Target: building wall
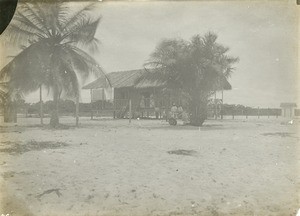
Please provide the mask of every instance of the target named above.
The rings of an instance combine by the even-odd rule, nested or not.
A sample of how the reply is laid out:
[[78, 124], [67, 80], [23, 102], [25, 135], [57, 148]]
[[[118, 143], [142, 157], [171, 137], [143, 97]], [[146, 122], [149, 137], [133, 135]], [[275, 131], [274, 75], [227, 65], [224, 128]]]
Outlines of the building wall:
[[283, 107], [282, 110], [282, 117], [289, 118], [290, 118], [294, 117], [295, 113], [295, 108], [289, 107]]
[[104, 101], [106, 101], [115, 99], [114, 98], [114, 88], [101, 88], [97, 89], [93, 89], [92, 92], [92, 101], [106, 100]]
[[[108, 92], [107, 89], [94, 89], [92, 94], [92, 98], [94, 102], [99, 101], [97, 102], [106, 101], [106, 106], [109, 101], [114, 104], [110, 106], [120, 109], [123, 107], [128, 105], [130, 98], [132, 105], [132, 109], [135, 113], [135, 111], [139, 111], [143, 109], [152, 109], [156, 108], [167, 107], [170, 102], [170, 98], [165, 98], [162, 94], [161, 89], [146, 88], [148, 89], [138, 89], [131, 87], [127, 87], [123, 88], [114, 88]], [[144, 99], [144, 103], [140, 102]]]

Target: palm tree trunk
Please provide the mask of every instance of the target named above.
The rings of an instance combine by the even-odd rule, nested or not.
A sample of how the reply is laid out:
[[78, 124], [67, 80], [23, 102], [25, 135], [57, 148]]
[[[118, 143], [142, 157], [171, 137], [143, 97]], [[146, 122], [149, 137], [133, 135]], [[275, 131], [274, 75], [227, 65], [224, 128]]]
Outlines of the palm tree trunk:
[[12, 107], [7, 104], [5, 104], [3, 108], [5, 109], [3, 109], [4, 115], [4, 122], [6, 123], [10, 123], [14, 121], [14, 116], [13, 107]]
[[59, 97], [59, 93], [57, 88], [54, 88], [53, 91], [53, 98], [54, 106], [51, 114], [50, 125], [50, 126], [55, 128], [59, 126], [59, 120], [58, 107]]
[[221, 110], [221, 119], [223, 119], [223, 111], [224, 113], [223, 107], [223, 103], [224, 105], [223, 100], [223, 88], [222, 90], [222, 97]]
[[15, 105], [17, 104], [13, 105], [13, 122], [16, 123], [17, 123], [17, 105]]
[[192, 112], [190, 123], [191, 125], [196, 126], [202, 126], [205, 120], [206, 120], [206, 115], [202, 113], [207, 111], [205, 110], [207, 109], [201, 109], [203, 108], [196, 107]]
[[16, 123], [17, 122], [17, 118], [16, 105], [11, 101], [9, 100], [11, 99], [7, 99], [3, 107], [4, 121], [4, 122], [8, 123], [12, 123], [12, 122]]
[[40, 120], [42, 126], [43, 124], [43, 107], [42, 92], [42, 87], [40, 84]]
[[76, 107], [75, 110], [76, 108], [75, 112], [76, 122], [76, 127], [80, 126], [79, 125], [79, 93], [76, 97]]
[[191, 104], [191, 115], [192, 113], [190, 120], [190, 124], [194, 126], [202, 126], [204, 122], [207, 118], [207, 104], [206, 100], [199, 99], [199, 98], [198, 94], [192, 101]]

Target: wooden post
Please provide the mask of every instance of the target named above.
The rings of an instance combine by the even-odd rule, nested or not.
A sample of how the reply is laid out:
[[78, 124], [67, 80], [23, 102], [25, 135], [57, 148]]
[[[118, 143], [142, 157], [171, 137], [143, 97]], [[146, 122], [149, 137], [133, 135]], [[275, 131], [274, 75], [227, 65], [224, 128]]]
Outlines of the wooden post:
[[270, 109], [268, 107], [268, 115], [267, 113], [268, 117], [269, 119], [270, 113]]
[[13, 106], [13, 122], [16, 123], [17, 123], [17, 103], [14, 103]]
[[102, 88], [102, 112], [105, 108], [105, 95], [104, 88]]
[[258, 107], [257, 111], [258, 119], [260, 118], [260, 108]]
[[91, 116], [91, 120], [93, 120], [93, 104], [92, 106], [93, 98], [93, 94], [92, 89], [90, 89], [91, 103], [90, 102]]
[[42, 126], [43, 124], [43, 107], [42, 92], [42, 85], [40, 85], [40, 120]]
[[216, 94], [216, 90], [214, 96], [214, 101], [215, 115], [215, 119], [217, 119], [217, 105]]
[[129, 101], [129, 123], [131, 123], [132, 113], [132, 107], [131, 98]]
[[222, 97], [221, 110], [221, 119], [223, 119], [223, 88], [222, 90]]
[[28, 115], [28, 110], [29, 106], [27, 105], [26, 104], [25, 111], [25, 116], [27, 119]]
[[76, 114], [75, 113], [76, 121], [76, 127], [80, 126], [79, 125], [79, 91], [76, 96], [76, 103], [75, 112]]
[[116, 116], [116, 100], [114, 96], [113, 101], [113, 117], [115, 120]]

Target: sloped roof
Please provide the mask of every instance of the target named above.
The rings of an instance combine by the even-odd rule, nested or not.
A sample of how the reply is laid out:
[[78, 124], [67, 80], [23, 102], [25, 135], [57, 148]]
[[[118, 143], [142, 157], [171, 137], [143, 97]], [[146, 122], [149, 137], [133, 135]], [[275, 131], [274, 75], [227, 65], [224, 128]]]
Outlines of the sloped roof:
[[109, 87], [108, 81], [107, 80], [105, 76], [101, 76], [101, 77], [94, 81], [84, 86], [83, 85], [83, 89], [90, 89], [105, 88]]
[[220, 76], [219, 83], [218, 81], [215, 87], [217, 91], [224, 90], [231, 90], [232, 88], [231, 84], [229, 83], [227, 79], [223, 76], [221, 78]]
[[161, 87], [166, 86], [167, 82], [167, 78], [163, 76], [164, 75], [159, 72], [160, 71], [156, 71], [152, 69], [153, 70], [148, 70], [136, 81], [135, 88], [146, 88]]
[[[152, 69], [153, 70], [147, 70], [147, 72], [137, 80], [135, 87], [136, 88], [145, 88], [162, 87], [167, 85], [168, 77], [163, 75], [160, 71], [156, 71]], [[221, 77], [217, 83], [216, 82], [215, 88], [217, 91], [224, 90], [231, 90], [232, 88], [231, 84], [228, 81], [225, 77]]]
[[[109, 83], [110, 81], [111, 87], [118, 88], [128, 87], [132, 87], [134, 86], [137, 79], [143, 75], [146, 71], [143, 69], [138, 69], [140, 70], [121, 71], [108, 73], [106, 76], [102, 76], [96, 80], [90, 83], [83, 87], [83, 89], [91, 89], [104, 88], [109, 87]], [[107, 78], [109, 81], [108, 83]]]
[[297, 107], [297, 104], [295, 103], [281, 103], [280, 106], [281, 108], [288, 107], [288, 108], [293, 107]]
[[[149, 70], [141, 69], [136, 70], [124, 71], [113, 72], [106, 74], [106, 77], [102, 76], [96, 80], [90, 83], [83, 87], [83, 89], [89, 89], [106, 88], [111, 86], [111, 87], [115, 88], [134, 87], [139, 89], [143, 88], [147, 88], [160, 87], [166, 86], [167, 82], [167, 78], [158, 71], [153, 69]], [[232, 88], [231, 85], [224, 76], [216, 85], [216, 90], [229, 90]]]

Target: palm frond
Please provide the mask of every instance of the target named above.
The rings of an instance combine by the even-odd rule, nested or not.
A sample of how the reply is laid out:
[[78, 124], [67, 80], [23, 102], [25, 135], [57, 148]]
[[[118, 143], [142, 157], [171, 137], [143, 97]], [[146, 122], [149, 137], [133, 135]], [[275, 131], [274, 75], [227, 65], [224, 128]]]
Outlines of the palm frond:
[[29, 12], [29, 15], [31, 19], [37, 23], [40, 28], [42, 28], [46, 33], [47, 31], [47, 35], [50, 36], [50, 34], [49, 30], [46, 25], [44, 18], [40, 16], [40, 15], [36, 10], [35, 12], [33, 4], [25, 3], [24, 2], [23, 9], [25, 12]]
[[74, 66], [81, 74], [92, 74], [98, 77], [101, 75], [105, 74], [105, 72], [103, 70], [95, 60], [94, 58], [93, 58], [87, 53], [81, 49], [71, 45], [66, 45], [64, 48], [64, 50], [68, 55]]
[[204, 43], [205, 44], [210, 46], [215, 43], [218, 37], [216, 33], [215, 35], [215, 33], [210, 31], [211, 32], [206, 33], [203, 37], [202, 39]]
[[33, 32], [36, 32], [42, 35], [48, 35], [48, 32], [41, 27], [40, 28], [40, 24], [29, 19], [31, 18], [28, 17], [31, 17], [30, 14], [28, 14], [24, 15], [19, 9], [16, 14], [14, 18], [14, 22], [19, 22], [19, 25], [25, 25], [27, 29]]
[[238, 63], [239, 62], [239, 58], [237, 57], [226, 56], [226, 59], [227, 63], [231, 65], [232, 64]]
[[43, 36], [32, 32], [29, 30], [15, 24], [11, 23], [7, 28], [4, 33], [3, 36], [6, 38], [4, 39], [15, 45], [18, 44], [23, 44], [21, 45], [28, 43], [30, 39], [31, 40], [42, 38], [43, 38]]
[[157, 69], [160, 68], [166, 67], [166, 65], [162, 62], [158, 60], [159, 61], [152, 60], [151, 62], [151, 59], [149, 60], [145, 63], [143, 64], [144, 68], [148, 67]]
[[108, 82], [108, 83], [111, 87], [112, 85], [109, 78], [106, 73], [100, 65], [96, 62], [94, 58], [93, 58], [87, 53], [79, 48], [75, 46], [69, 45], [65, 45], [65, 46], [62, 53], [62, 59], [65, 59], [66, 64], [70, 67], [72, 66], [73, 68], [81, 79], [82, 79], [83, 83], [85, 82], [89, 75], [93, 75], [96, 77], [104, 76]]
[[74, 14], [70, 16], [69, 15], [71, 11], [70, 10], [68, 11], [66, 7], [65, 10], [66, 11], [68, 12], [63, 13], [63, 10], [60, 14], [59, 19], [62, 29], [64, 29], [66, 34], [68, 34], [72, 28], [78, 24], [82, 19], [86, 19], [87, 15], [86, 12], [91, 11], [94, 7], [95, 3], [88, 3], [88, 4]]
[[51, 19], [53, 23], [52, 25], [60, 32], [58, 33], [62, 33], [63, 30], [59, 20], [59, 16], [61, 13], [63, 3], [61, 2], [54, 2], [56, 3], [51, 3], [51, 6], [49, 10], [51, 14]]
[[49, 70], [49, 57], [51, 53], [43, 41], [31, 45], [21, 52], [10, 62], [1, 70], [0, 76], [0, 80], [8, 80], [9, 85], [11, 89], [18, 89], [22, 92], [27, 93], [36, 90], [43, 81], [47, 79], [46, 74], [47, 76], [47, 70]]
[[4, 81], [8, 81], [10, 92], [26, 93], [37, 90], [42, 85], [53, 93], [65, 94], [68, 96], [74, 96], [79, 94], [79, 83], [91, 74], [99, 76], [105, 74], [101, 67], [98, 64], [88, 53], [80, 49], [77, 45], [82, 45], [93, 50], [97, 50], [99, 41], [94, 37], [101, 18], [94, 19], [90, 18], [91, 14], [87, 13], [93, 8], [91, 4], [70, 15], [70, 9], [67, 3], [53, 3], [49, 4], [35, 3], [24, 3], [19, 6], [17, 14], [8, 29], [5, 36], [19, 45], [22, 49], [19, 54], [14, 57], [0, 72], [0, 79]]
[[78, 78], [75, 71], [70, 68], [65, 68], [65, 69], [62, 75], [63, 80], [65, 81], [62, 86], [63, 86], [63, 90], [66, 96], [69, 97], [74, 97], [78, 96], [80, 92], [80, 88], [78, 80]]
[[52, 4], [36, 2], [32, 4], [32, 7], [35, 12], [36, 10], [36, 12], [38, 16], [43, 22], [44, 27], [47, 29], [48, 33], [52, 36], [54, 36], [54, 34], [53, 30], [55, 30], [55, 25], [54, 27], [53, 22], [52, 17], [53, 19], [52, 10], [48, 8], [51, 7], [55, 4], [55, 2], [51, 3]]
[[[81, 46], [86, 48], [87, 50], [93, 54], [98, 53], [99, 53], [99, 49], [100, 41], [96, 38], [95, 37], [90, 40], [88, 41], [83, 41]], [[79, 44], [80, 46], [80, 43]]]
[[[63, 36], [64, 39], [67, 39], [67, 41], [71, 41], [74, 44], [82, 45], [88, 48], [91, 48], [91, 52], [97, 50], [98, 44], [98, 40], [94, 38], [99, 23], [101, 19], [102, 18], [99, 18], [95, 20], [93, 20], [89, 18], [90, 19], [84, 19], [76, 25], [71, 29], [70, 29], [69, 33]], [[89, 47], [87, 46], [92, 45]]]
[[228, 67], [223, 74], [224, 74], [224, 77], [227, 78], [231, 77], [231, 76], [235, 69], [236, 71], [236, 68], [234, 67]]
[[62, 63], [63, 63], [65, 68], [68, 68], [68, 70], [76, 71], [80, 76], [83, 80], [86, 80], [88, 77], [90, 73], [90, 66], [88, 62], [87, 62], [83, 59], [79, 57], [77, 53], [70, 51], [72, 50], [65, 49], [63, 51], [62, 49], [59, 55], [61, 58]]
[[49, 31], [51, 32], [51, 36], [55, 36], [54, 37], [62, 34], [63, 29], [60, 23], [59, 19], [59, 15], [61, 12], [63, 3], [59, 2], [53, 2], [50, 4], [43, 4], [43, 15], [44, 13], [46, 17], [46, 21]]
[[50, 57], [51, 61], [51, 65], [54, 65], [51, 69], [50, 78], [48, 83], [46, 83], [46, 86], [53, 91], [55, 87], [59, 92], [62, 93], [66, 94], [66, 96], [75, 96], [79, 94], [79, 85], [77, 76], [72, 63], [68, 57], [64, 56], [62, 56], [63, 53], [61, 49], [57, 48], [54, 52], [54, 53], [55, 54]]

